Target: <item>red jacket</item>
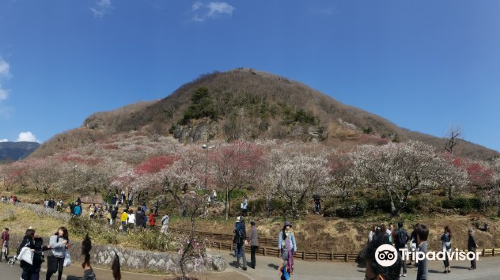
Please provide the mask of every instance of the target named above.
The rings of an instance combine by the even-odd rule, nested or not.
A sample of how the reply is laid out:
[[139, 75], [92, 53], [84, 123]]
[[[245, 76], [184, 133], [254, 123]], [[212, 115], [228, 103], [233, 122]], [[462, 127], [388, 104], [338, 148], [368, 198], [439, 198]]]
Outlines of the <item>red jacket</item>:
[[156, 214], [152, 213], [149, 215], [149, 222], [151, 226], [154, 226], [155, 224], [155, 215]]
[[9, 233], [5, 231], [3, 231], [1, 237], [1, 245], [2, 247], [5, 241], [9, 241], [9, 237], [10, 237]]

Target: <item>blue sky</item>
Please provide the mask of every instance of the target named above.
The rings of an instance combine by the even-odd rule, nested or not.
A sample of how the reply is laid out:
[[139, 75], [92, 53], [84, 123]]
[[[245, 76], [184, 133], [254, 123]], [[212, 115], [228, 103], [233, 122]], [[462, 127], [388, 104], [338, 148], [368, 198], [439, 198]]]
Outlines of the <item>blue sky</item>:
[[57, 133], [80, 126], [86, 117], [95, 112], [109, 110], [142, 100], [162, 99], [180, 86], [202, 74], [216, 70], [224, 71], [239, 67], [250, 67], [298, 80], [342, 102], [382, 116], [405, 128], [444, 137], [451, 124], [461, 126], [465, 139], [500, 151], [500, 130], [497, 126], [500, 115], [500, 1], [357, 1], [353, 0], [335, 1], [222, 0], [218, 1], [153, 0], [1, 0], [0, 8], [0, 140], [36, 139], [43, 142]]

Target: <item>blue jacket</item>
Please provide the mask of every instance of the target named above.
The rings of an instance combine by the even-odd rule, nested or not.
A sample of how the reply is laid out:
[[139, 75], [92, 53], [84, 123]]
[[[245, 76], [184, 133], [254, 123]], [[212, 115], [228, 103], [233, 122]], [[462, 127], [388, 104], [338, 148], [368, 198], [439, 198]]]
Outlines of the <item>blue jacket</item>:
[[[297, 251], [297, 247], [295, 238], [293, 232], [290, 236], [289, 234], [291, 244], [291, 248], [294, 252]], [[283, 231], [280, 231], [279, 235], [278, 244], [278, 249], [281, 250], [282, 248], [282, 244], [283, 240], [282, 235], [283, 235]]]

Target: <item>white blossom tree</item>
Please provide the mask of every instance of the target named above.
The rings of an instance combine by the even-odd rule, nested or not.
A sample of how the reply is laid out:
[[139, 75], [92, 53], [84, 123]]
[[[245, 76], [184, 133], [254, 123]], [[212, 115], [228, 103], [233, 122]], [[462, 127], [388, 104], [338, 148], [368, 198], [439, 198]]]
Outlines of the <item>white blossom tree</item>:
[[[442, 185], [448, 185], [453, 184], [448, 173], [451, 171], [443, 168], [447, 166], [444, 159], [436, 154], [433, 147], [417, 141], [410, 141], [406, 143], [391, 143], [380, 147], [370, 146], [362, 146], [357, 148], [353, 155], [354, 165], [356, 174], [369, 186], [386, 193], [390, 201], [392, 215], [398, 215], [405, 206], [409, 197], [415, 192], [425, 190], [434, 189]], [[396, 199], [398, 200], [398, 205], [394, 204]]]
[[271, 156], [272, 166], [270, 167], [266, 177], [266, 181], [273, 186], [285, 201], [289, 204], [291, 212], [293, 218], [296, 218], [298, 209], [311, 194], [322, 190], [328, 185], [330, 180], [326, 157], [321, 155], [311, 156], [300, 151], [282, 150], [273, 150]]

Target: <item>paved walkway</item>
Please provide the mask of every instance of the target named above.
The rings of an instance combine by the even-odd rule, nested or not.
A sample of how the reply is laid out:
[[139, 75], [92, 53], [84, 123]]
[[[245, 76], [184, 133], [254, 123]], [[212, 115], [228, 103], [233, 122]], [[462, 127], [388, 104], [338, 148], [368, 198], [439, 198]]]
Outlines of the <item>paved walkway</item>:
[[[328, 262], [307, 262], [296, 259], [295, 266], [295, 272], [291, 279], [304, 280], [360, 280], [364, 278], [364, 268], [358, 266], [354, 263]], [[465, 261], [459, 262], [451, 262], [451, 274], [443, 274], [443, 265], [441, 261], [431, 261], [429, 264], [429, 279], [434, 280], [495, 280], [500, 279], [500, 257], [489, 257], [478, 260], [478, 269], [473, 271], [466, 270], [471, 263]], [[236, 268], [234, 263], [235, 259], [228, 251], [219, 251], [230, 265], [226, 272], [218, 273], [207, 273], [200, 278], [206, 280], [278, 280], [278, 274], [277, 269], [280, 262], [280, 258], [257, 256], [257, 268], [244, 271], [240, 268]], [[19, 279], [21, 274], [21, 270], [19, 266], [10, 267], [4, 263], [0, 263], [0, 280], [8, 280]], [[122, 272], [122, 280], [162, 280], [167, 278], [164, 276], [138, 273]], [[99, 280], [112, 280], [112, 275], [111, 270], [95, 268], [94, 270]], [[83, 276], [82, 269], [77, 265], [73, 265], [64, 269], [64, 274], [72, 276]], [[416, 279], [416, 268], [410, 267], [408, 273], [408, 277], [403, 279]], [[45, 279], [45, 274], [41, 272], [40, 279]], [[54, 275], [51, 279], [58, 279]]]
[[[290, 279], [307, 280], [341, 280], [359, 280], [364, 279], [365, 268], [359, 266], [355, 263], [329, 262], [308, 262], [296, 259], [295, 264], [294, 274]], [[481, 259], [477, 263], [478, 269], [473, 271], [466, 270], [470, 266], [470, 262], [465, 261], [457, 262], [450, 262], [451, 266], [451, 274], [446, 274], [442, 273], [444, 268], [442, 261], [431, 261], [429, 264], [429, 279], [434, 280], [468, 280], [472, 279], [483, 280], [500, 279], [500, 272], [499, 268], [500, 262], [500, 257], [490, 257]], [[276, 257], [269, 257], [257, 256], [257, 267], [255, 270], [251, 268], [244, 272], [241, 268], [236, 268], [235, 259], [228, 251], [219, 252], [228, 262], [230, 271], [237, 271], [242, 275], [246, 275], [252, 280], [278, 280], [278, 267], [280, 263], [280, 259]], [[408, 276], [400, 279], [415, 279], [417, 270], [413, 265], [408, 271]], [[247, 262], [249, 259], [249, 254], [247, 254]]]

